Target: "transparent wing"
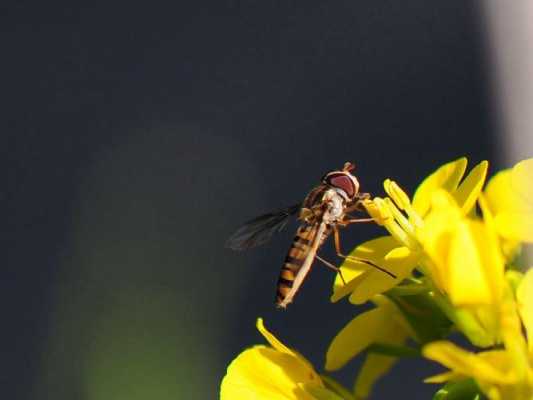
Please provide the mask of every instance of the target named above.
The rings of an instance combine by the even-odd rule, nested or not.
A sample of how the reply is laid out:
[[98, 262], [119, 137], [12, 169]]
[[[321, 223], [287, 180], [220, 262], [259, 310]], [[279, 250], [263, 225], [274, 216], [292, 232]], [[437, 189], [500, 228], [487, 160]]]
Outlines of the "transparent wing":
[[266, 214], [260, 216], [248, 221], [231, 236], [226, 243], [226, 247], [236, 250], [243, 250], [257, 246], [265, 243], [276, 233], [282, 230], [288, 222], [291, 216], [295, 215], [300, 209], [302, 205], [298, 204]]

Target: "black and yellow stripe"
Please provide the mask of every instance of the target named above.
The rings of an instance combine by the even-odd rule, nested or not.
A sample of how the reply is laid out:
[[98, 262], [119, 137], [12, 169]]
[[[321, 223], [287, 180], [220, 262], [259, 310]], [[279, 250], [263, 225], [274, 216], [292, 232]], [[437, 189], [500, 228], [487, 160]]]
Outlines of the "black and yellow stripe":
[[279, 306], [283, 301], [291, 289], [296, 275], [302, 266], [308, 254], [317, 231], [316, 225], [303, 225], [298, 228], [291, 246], [286, 257], [278, 279], [277, 285], [276, 304]]

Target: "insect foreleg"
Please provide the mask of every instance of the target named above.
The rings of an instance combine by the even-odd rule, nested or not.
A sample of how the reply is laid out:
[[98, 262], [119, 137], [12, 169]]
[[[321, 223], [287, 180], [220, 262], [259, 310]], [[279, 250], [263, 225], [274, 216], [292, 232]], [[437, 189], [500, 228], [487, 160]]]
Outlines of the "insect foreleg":
[[369, 193], [361, 193], [356, 196], [359, 198], [355, 203], [346, 208], [346, 212], [359, 211], [363, 211], [364, 209], [363, 202], [371, 197]]
[[354, 223], [359, 223], [374, 222], [377, 220], [373, 218], [349, 218], [351, 219], [344, 220], [339, 222], [338, 224], [342, 226], [345, 226]]

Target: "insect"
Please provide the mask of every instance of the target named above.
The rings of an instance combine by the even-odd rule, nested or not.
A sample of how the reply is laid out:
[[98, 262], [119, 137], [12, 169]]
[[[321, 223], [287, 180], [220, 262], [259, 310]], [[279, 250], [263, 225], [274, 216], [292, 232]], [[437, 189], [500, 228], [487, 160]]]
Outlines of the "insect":
[[338, 272], [343, 282], [345, 282], [339, 268], [318, 255], [318, 251], [329, 236], [333, 233], [336, 253], [340, 257], [353, 261], [365, 263], [395, 278], [396, 276], [368, 260], [344, 255], [341, 250], [339, 228], [355, 223], [372, 222], [373, 218], [353, 218], [349, 213], [360, 209], [363, 200], [369, 198], [370, 194], [359, 192], [359, 183], [357, 179], [352, 173], [354, 166], [351, 162], [346, 162], [342, 170], [335, 170], [328, 173], [323, 176], [320, 184], [311, 190], [302, 203], [266, 214], [253, 219], [247, 222], [230, 237], [226, 246], [235, 250], [243, 250], [265, 243], [277, 232], [283, 229], [291, 217], [297, 214], [301, 223], [296, 232], [294, 239], [283, 264], [277, 283], [276, 305], [281, 308], [286, 308], [292, 301], [310, 270], [315, 258], [328, 267]]

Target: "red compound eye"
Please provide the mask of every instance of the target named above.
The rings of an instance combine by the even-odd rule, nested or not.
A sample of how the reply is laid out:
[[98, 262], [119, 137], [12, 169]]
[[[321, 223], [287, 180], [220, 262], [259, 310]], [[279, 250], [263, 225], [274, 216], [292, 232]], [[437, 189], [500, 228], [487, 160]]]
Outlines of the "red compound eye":
[[355, 186], [353, 181], [346, 174], [342, 173], [338, 173], [336, 174], [331, 174], [325, 178], [327, 184], [336, 188], [342, 189], [351, 199], [355, 194]]

